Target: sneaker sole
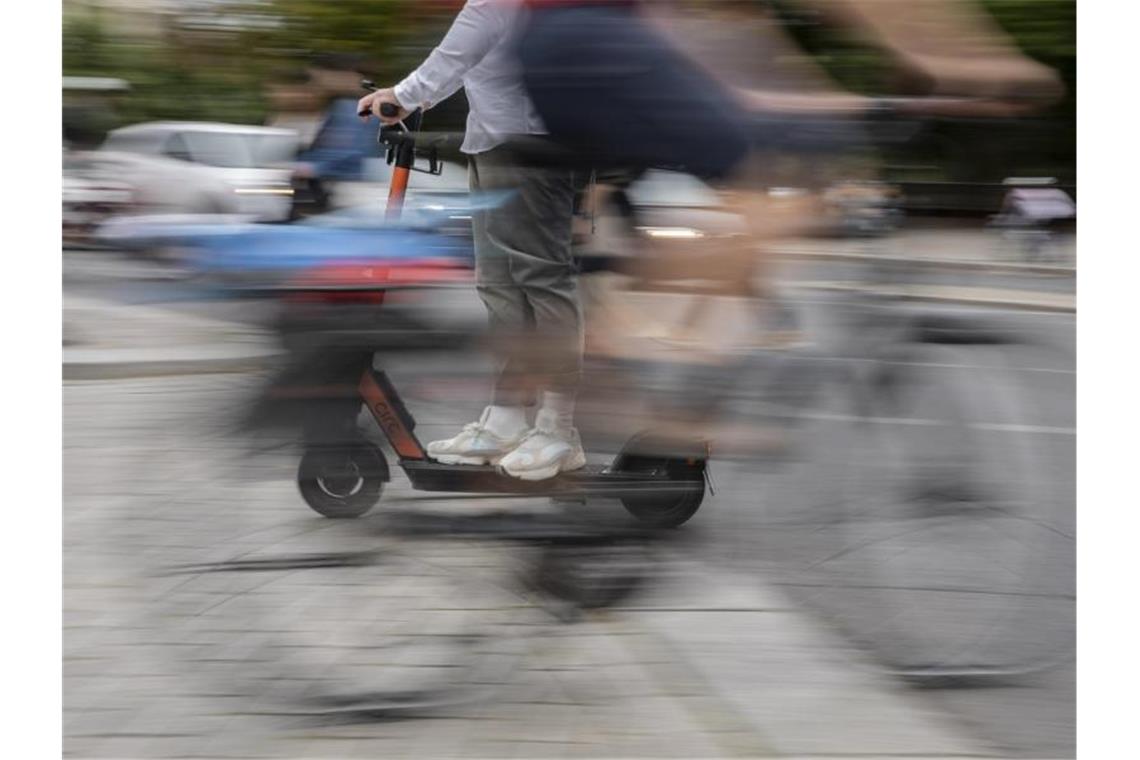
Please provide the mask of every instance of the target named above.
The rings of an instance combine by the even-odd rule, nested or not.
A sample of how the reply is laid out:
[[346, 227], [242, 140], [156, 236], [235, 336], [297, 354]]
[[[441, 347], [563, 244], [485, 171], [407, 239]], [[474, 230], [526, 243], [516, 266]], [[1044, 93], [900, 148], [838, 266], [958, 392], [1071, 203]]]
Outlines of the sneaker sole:
[[531, 470], [527, 470], [519, 472], [512, 472], [506, 468], [500, 468], [503, 473], [520, 480], [529, 481], [536, 481], [547, 480], [553, 478], [562, 472], [568, 472], [580, 469], [585, 466], [586, 461], [583, 455], [580, 460], [576, 459], [569, 464], [565, 465], [561, 462], [556, 463], [547, 467]]
[[478, 466], [490, 464], [496, 465], [503, 455], [499, 455], [491, 457], [468, 456], [452, 454], [440, 454], [432, 455], [429, 451], [429, 456], [439, 463], [450, 465], [465, 465]]

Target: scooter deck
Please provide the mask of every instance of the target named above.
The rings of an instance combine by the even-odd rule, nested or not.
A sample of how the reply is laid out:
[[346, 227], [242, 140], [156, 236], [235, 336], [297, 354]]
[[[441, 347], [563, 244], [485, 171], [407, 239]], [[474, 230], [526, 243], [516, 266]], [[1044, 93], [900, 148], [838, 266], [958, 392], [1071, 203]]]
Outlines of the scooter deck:
[[[430, 492], [514, 494], [552, 496], [599, 496], [617, 498], [656, 497], [685, 494], [703, 489], [703, 480], [671, 476], [666, 470], [630, 471], [614, 465], [605, 466], [591, 465], [541, 481], [527, 481], [508, 476], [492, 465], [444, 464], [429, 458], [414, 432], [415, 422], [384, 371], [369, 368], [362, 376], [359, 388], [362, 398], [399, 458], [399, 463], [415, 489]], [[707, 457], [707, 449], [697, 448], [683, 455], [696, 461]], [[652, 448], [639, 444], [648, 455]], [[622, 461], [620, 454], [615, 464]]]
[[700, 488], [700, 482], [672, 479], [665, 473], [636, 473], [616, 471], [605, 465], [591, 465], [541, 481], [525, 481], [503, 474], [496, 466], [482, 465], [449, 465], [430, 460], [405, 460], [399, 462], [416, 490], [436, 492], [526, 494], [549, 496], [589, 496], [617, 498], [682, 493]]

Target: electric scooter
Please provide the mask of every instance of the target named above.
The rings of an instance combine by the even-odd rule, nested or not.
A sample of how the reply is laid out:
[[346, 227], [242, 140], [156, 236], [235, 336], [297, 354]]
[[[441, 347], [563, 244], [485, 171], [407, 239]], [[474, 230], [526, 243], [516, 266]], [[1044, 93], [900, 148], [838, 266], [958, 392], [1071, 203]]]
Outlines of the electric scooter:
[[[388, 441], [411, 485], [419, 491], [542, 496], [573, 500], [594, 497], [617, 498], [640, 523], [653, 528], [675, 528], [694, 516], [704, 499], [709, 448], [707, 441], [676, 442], [646, 431], [631, 438], [608, 465], [592, 465], [542, 481], [526, 481], [510, 477], [496, 467], [441, 463], [431, 458], [415, 434], [416, 423], [386, 372], [374, 366], [373, 351], [356, 351], [320, 368], [318, 388], [340, 388], [340, 398], [325, 397], [326, 404], [310, 404], [303, 452], [297, 475], [301, 496], [313, 510], [329, 518], [355, 518], [365, 515], [379, 502], [385, 484], [392, 478], [385, 452], [362, 436], [355, 426], [361, 400]], [[378, 136], [392, 170], [385, 218], [391, 223], [399, 220], [412, 170], [439, 174], [438, 146], [417, 149], [416, 140], [424, 115], [418, 110], [394, 126], [382, 126]], [[388, 288], [406, 286], [408, 277], [401, 277], [399, 286], [390, 278], [368, 284], [380, 300]], [[392, 117], [398, 113], [392, 105], [385, 103], [381, 113]], [[416, 166], [417, 156], [429, 160], [427, 169]], [[345, 393], [352, 377], [357, 377], [354, 392]], [[364, 81], [365, 89], [374, 89], [370, 82]], [[320, 395], [308, 394], [310, 401]]]

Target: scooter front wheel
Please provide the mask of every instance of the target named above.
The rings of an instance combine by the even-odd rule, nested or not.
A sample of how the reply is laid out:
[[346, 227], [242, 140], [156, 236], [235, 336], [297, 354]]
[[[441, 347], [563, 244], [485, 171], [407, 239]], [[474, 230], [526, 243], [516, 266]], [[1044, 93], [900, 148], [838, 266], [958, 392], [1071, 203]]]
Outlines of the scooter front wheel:
[[308, 506], [321, 515], [331, 518], [355, 518], [365, 515], [378, 503], [385, 483], [389, 478], [388, 465], [382, 451], [371, 443], [361, 441], [352, 443], [309, 447], [303, 455], [298, 470], [298, 483], [301, 494]]

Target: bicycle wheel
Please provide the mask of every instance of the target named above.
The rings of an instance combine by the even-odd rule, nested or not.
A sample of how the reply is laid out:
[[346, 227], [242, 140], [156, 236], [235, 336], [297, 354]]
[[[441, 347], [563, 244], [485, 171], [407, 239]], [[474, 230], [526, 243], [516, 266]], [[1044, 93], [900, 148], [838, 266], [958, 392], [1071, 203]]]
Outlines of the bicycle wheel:
[[900, 674], [925, 679], [1003, 676], [1031, 671], [1051, 662], [1061, 649], [1073, 604], [1071, 592], [1073, 537], [1062, 514], [1064, 502], [1048, 492], [1042, 439], [1050, 431], [1029, 425], [1023, 390], [1009, 363], [1015, 346], [951, 346], [916, 344], [898, 348], [874, 364], [852, 390], [850, 422], [840, 445], [846, 449], [840, 475], [833, 478], [837, 546], [812, 564], [816, 579], [832, 590], [831, 610], [845, 629], [874, 650]]
[[193, 646], [185, 663], [187, 678], [209, 693], [223, 695], [273, 714], [399, 714], [472, 701], [506, 684], [519, 657], [524, 634], [543, 615], [518, 597], [500, 577], [501, 547], [449, 541], [417, 542], [405, 551], [393, 542], [374, 539], [375, 548], [362, 551], [313, 552], [313, 543], [302, 540], [295, 554], [280, 546], [274, 552], [210, 564], [170, 568], [172, 578], [185, 578], [168, 593], [167, 631]]

